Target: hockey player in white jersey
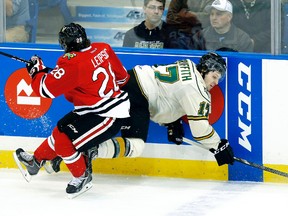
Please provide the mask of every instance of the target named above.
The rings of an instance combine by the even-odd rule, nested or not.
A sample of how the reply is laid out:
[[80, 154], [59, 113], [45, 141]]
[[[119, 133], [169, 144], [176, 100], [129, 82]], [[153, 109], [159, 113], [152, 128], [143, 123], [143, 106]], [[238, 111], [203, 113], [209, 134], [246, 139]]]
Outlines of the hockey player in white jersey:
[[[209, 91], [221, 81], [225, 76], [227, 68], [226, 63], [222, 57], [216, 53], [211, 52], [202, 56], [198, 64], [196, 64], [189, 59], [179, 60], [172, 64], [151, 66], [147, 65], [138, 65], [129, 71], [130, 79], [122, 89], [128, 92], [131, 105], [130, 112], [130, 116], [122, 128], [122, 137], [111, 139], [101, 144], [98, 149], [98, 157], [106, 158], [119, 157], [139, 157], [143, 151], [147, 137], [149, 122], [151, 120], [162, 125], [168, 125], [168, 133], [177, 133], [181, 132], [178, 119], [186, 115], [190, 128], [194, 140], [199, 142], [214, 154], [219, 166], [226, 164], [233, 164], [234, 160], [233, 150], [226, 139], [221, 139], [217, 133], [209, 123], [208, 118], [211, 105], [211, 97]], [[179, 144], [176, 139], [171, 138], [172, 141]]]
[[[234, 160], [233, 150], [226, 139], [221, 139], [217, 133], [209, 123], [208, 118], [211, 105], [211, 97], [209, 91], [221, 81], [225, 77], [226, 69], [226, 64], [223, 58], [216, 53], [211, 52], [202, 56], [198, 64], [196, 64], [189, 59], [180, 60], [168, 65], [156, 65], [152, 66], [146, 65], [138, 65], [129, 71], [130, 77], [129, 81], [121, 89], [128, 92], [131, 105], [130, 110], [130, 116], [122, 127], [121, 132], [121, 137], [110, 139], [101, 144], [96, 148], [88, 150], [90, 157], [105, 158], [132, 157], [137, 157], [141, 155], [143, 151], [147, 137], [150, 119], [155, 122], [168, 127], [168, 139], [178, 144], [182, 143], [183, 134], [181, 125], [179, 119], [186, 115], [190, 128], [194, 140], [203, 144], [205, 148], [213, 153], [219, 166], [226, 164], [233, 164]], [[51, 165], [59, 165], [55, 159]]]

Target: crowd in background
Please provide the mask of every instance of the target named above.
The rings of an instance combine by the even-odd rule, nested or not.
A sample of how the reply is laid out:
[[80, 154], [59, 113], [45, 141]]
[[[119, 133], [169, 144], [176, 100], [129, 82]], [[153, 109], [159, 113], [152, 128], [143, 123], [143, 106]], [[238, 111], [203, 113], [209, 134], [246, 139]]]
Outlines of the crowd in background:
[[[146, 18], [141, 23], [127, 31], [123, 39], [122, 47], [153, 48], [183, 49], [198, 50], [230, 50], [244, 52], [271, 53], [271, 0], [189, 0], [173, 0], [169, 1], [167, 6], [166, 0], [143, 0], [143, 12]], [[29, 11], [28, 0], [5, 0], [6, 6], [6, 42], [29, 42], [29, 33], [30, 29], [28, 23], [30, 18]], [[167, 9], [167, 16], [162, 16]], [[286, 0], [281, 1], [286, 4]]]
[[[153, 48], [174, 48], [181, 49], [212, 50], [227, 49], [242, 52], [252, 52], [271, 53], [271, 5], [270, 0], [205, 0], [201, 1], [189, 0], [172, 0], [169, 5], [166, 20], [162, 20], [165, 4], [165, 0], [144, 0], [144, 4], [143, 8], [146, 18], [140, 25], [136, 26], [128, 31], [125, 36], [123, 46]], [[161, 46], [154, 45], [161, 42]]]

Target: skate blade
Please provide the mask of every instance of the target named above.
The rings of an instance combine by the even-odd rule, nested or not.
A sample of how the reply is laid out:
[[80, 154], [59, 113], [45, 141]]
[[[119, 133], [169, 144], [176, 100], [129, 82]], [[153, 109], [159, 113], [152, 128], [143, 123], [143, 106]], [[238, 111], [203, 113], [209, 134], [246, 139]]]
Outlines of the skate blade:
[[54, 173], [54, 170], [53, 169], [50, 161], [46, 161], [43, 166], [45, 170], [48, 174], [50, 174]]
[[81, 191], [77, 192], [78, 193], [69, 194], [67, 195], [68, 199], [72, 199], [76, 197], [77, 197], [82, 194], [88, 190], [93, 186], [92, 182], [90, 182], [84, 186]]
[[13, 152], [13, 157], [16, 163], [16, 164], [18, 167], [22, 175], [27, 182], [30, 182], [32, 178], [32, 177], [25, 168], [24, 165], [22, 165], [17, 156], [16, 152]]

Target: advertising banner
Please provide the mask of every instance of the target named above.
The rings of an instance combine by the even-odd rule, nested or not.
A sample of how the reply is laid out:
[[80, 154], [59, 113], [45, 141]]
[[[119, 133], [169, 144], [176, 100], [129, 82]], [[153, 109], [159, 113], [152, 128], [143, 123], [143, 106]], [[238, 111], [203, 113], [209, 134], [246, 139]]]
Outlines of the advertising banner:
[[[78, 6], [77, 5], [76, 10], [75, 20], [79, 22], [95, 22], [116, 23], [139, 23], [144, 20], [145, 20], [145, 15], [143, 12], [143, 8], [141, 7], [113, 7], [85, 6]], [[164, 11], [163, 16], [163, 20], [165, 20], [165, 18], [167, 11]]]
[[103, 42], [107, 43], [114, 47], [122, 47], [125, 34], [128, 29], [107, 28], [88, 28], [90, 27], [86, 28], [87, 37], [92, 41], [96, 41]]
[[[228, 116], [228, 138], [230, 143], [237, 155], [237, 157], [244, 158], [249, 161], [249, 160], [262, 165], [262, 81], [262, 58], [239, 58], [235, 57], [233, 58], [229, 58], [228, 77]], [[229, 166], [229, 179], [234, 180], [262, 181], [263, 176], [261, 170], [249, 167], [244, 168], [242, 164], [236, 163], [232, 166]]]

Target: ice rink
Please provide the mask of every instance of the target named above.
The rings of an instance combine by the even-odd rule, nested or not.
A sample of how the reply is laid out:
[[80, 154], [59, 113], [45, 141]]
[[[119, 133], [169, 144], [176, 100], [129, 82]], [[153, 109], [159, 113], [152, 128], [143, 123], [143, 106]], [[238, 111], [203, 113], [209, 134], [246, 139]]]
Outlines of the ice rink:
[[93, 187], [85, 193], [73, 199], [68, 199], [65, 193], [65, 189], [72, 176], [67, 172], [58, 173], [50, 175], [43, 171], [33, 178], [31, 182], [27, 183], [21, 175], [19, 171], [15, 169], [0, 169], [0, 216], [14, 216], [18, 215], [33, 216], [50, 216], [59, 215], [74, 216], [81, 215], [110, 216], [114, 215], [133, 216], [222, 216], [230, 216], [271, 215], [278, 216], [287, 215], [288, 193], [288, 184], [241, 182], [202, 181], [188, 179], [166, 178], [110, 175], [103, 175], [93, 174]]

